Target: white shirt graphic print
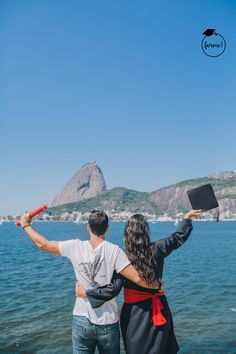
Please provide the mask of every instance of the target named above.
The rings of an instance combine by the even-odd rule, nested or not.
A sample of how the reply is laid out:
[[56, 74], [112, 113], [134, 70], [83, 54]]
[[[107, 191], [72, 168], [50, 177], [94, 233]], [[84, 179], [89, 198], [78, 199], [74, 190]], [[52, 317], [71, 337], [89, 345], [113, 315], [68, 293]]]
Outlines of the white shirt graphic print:
[[[91, 245], [89, 241], [81, 241], [77, 239], [75, 240], [63, 241], [59, 242], [59, 249], [61, 254], [69, 258], [73, 265], [73, 266], [77, 281], [87, 290], [95, 285], [100, 285], [102, 286], [110, 283], [114, 270], [118, 273], [122, 271], [125, 267], [129, 265], [130, 263], [125, 253], [117, 246], [105, 240], [94, 249]], [[76, 300], [73, 312], [74, 315], [87, 317], [91, 323], [102, 325], [116, 323], [119, 319], [118, 307], [115, 298], [105, 303], [97, 309], [93, 309], [87, 299], [76, 297]]]

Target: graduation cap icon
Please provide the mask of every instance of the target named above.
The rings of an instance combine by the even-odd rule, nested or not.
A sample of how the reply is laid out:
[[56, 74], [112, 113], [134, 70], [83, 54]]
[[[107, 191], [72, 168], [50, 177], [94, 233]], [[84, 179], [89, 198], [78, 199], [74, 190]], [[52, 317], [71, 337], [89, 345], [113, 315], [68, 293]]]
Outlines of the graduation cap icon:
[[212, 35], [217, 33], [215, 33], [215, 29], [208, 29], [202, 33], [204, 34], [202, 35], [208, 36], [212, 36]]

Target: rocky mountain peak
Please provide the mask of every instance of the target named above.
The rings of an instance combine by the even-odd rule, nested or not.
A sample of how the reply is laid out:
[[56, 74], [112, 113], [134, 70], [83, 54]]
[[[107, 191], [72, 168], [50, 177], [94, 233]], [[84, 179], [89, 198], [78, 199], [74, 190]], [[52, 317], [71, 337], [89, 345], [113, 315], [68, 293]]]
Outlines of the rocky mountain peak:
[[107, 191], [106, 183], [101, 170], [97, 164], [95, 160], [87, 163], [82, 166], [80, 170], [76, 172], [76, 173], [65, 185], [52, 202], [51, 207], [52, 207], [69, 203], [77, 202], [89, 198], [94, 197], [106, 191]]

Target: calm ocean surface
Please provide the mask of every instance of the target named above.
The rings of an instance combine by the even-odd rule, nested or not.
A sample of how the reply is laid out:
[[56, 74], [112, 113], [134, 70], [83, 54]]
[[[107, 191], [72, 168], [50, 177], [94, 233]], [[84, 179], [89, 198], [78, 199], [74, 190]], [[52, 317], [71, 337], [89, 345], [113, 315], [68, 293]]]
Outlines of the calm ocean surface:
[[[174, 319], [175, 331], [182, 354], [236, 354], [236, 222], [194, 222], [194, 229], [188, 241], [179, 249], [171, 254], [166, 260], [164, 274], [165, 290]], [[23, 231], [11, 223], [0, 224], [0, 353], [38, 353], [42, 354], [71, 353], [71, 318], [74, 302], [74, 288], [75, 280], [73, 270], [69, 261], [63, 257], [57, 257], [40, 252], [27, 238]], [[33, 223], [35, 228], [49, 239], [62, 240], [73, 238], [88, 239], [85, 224], [79, 225], [71, 223]], [[173, 223], [164, 223], [150, 224], [153, 240], [166, 236], [173, 232], [176, 228]], [[123, 223], [111, 223], [108, 240], [123, 246]], [[122, 301], [122, 294], [118, 299], [119, 306]]]

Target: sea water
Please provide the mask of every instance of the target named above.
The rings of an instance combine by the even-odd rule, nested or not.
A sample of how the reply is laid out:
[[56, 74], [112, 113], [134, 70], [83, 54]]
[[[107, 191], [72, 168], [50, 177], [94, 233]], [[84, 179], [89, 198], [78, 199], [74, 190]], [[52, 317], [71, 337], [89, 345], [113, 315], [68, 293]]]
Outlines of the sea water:
[[[194, 229], [189, 239], [182, 247], [175, 251], [166, 259], [164, 271], [165, 291], [173, 315], [175, 331], [180, 348], [180, 354], [236, 354], [236, 222], [194, 222]], [[54, 256], [41, 252], [34, 246], [21, 229], [16, 228], [13, 223], [3, 223], [0, 227], [0, 353], [35, 353], [44, 354], [71, 353], [71, 319], [75, 298], [74, 288], [75, 284], [75, 279], [72, 266], [67, 258]], [[50, 240], [64, 240], [73, 238], [88, 239], [88, 235], [85, 224], [78, 225], [68, 222], [40, 223], [34, 222], [33, 227]], [[153, 240], [165, 237], [175, 231], [176, 227], [173, 222], [150, 224]], [[123, 247], [123, 237], [124, 223], [111, 223], [107, 239]], [[122, 293], [118, 298], [119, 307], [122, 302]]]

